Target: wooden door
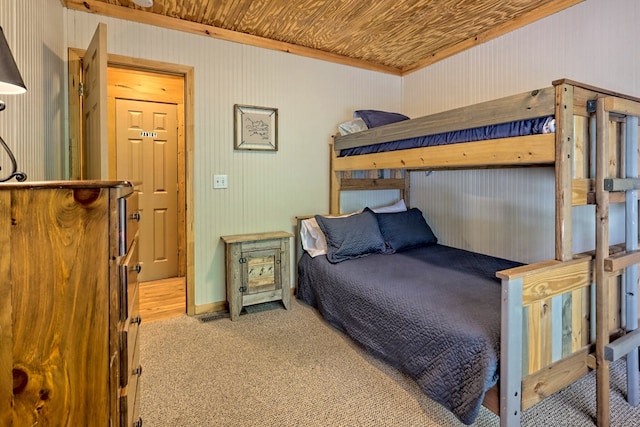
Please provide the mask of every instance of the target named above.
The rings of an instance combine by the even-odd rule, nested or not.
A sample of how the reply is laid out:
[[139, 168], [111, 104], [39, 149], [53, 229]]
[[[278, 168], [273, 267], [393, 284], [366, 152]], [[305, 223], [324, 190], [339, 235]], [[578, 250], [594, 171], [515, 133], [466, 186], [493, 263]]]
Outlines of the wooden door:
[[109, 159], [108, 152], [107, 87], [107, 30], [106, 24], [100, 23], [97, 28], [83, 60], [83, 75], [84, 79], [83, 90], [84, 101], [83, 112], [83, 135], [85, 154], [85, 169], [80, 175], [88, 179], [109, 179], [108, 166]]
[[140, 282], [178, 276], [178, 163], [177, 106], [173, 104], [122, 99], [116, 99], [116, 119], [115, 123], [116, 143], [116, 178], [142, 183], [135, 188], [139, 191], [139, 209], [141, 216], [139, 234], [141, 271], [139, 277]]

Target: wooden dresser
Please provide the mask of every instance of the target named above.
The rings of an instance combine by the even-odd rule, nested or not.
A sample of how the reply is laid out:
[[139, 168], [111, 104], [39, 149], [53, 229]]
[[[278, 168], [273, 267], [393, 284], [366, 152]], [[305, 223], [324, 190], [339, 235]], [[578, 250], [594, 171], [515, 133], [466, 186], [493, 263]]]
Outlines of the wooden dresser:
[[0, 426], [142, 426], [138, 411], [138, 381], [140, 373], [137, 331], [140, 323], [137, 289], [138, 260], [137, 245], [139, 212], [137, 194], [130, 183], [119, 181], [54, 181], [34, 183], [0, 184]]

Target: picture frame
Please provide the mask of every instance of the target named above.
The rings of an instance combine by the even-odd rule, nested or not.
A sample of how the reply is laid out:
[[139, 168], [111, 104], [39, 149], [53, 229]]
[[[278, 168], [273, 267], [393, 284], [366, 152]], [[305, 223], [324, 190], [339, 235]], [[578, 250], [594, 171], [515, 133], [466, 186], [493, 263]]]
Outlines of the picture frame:
[[265, 107], [235, 104], [234, 107], [234, 149], [241, 150], [278, 151], [278, 109]]

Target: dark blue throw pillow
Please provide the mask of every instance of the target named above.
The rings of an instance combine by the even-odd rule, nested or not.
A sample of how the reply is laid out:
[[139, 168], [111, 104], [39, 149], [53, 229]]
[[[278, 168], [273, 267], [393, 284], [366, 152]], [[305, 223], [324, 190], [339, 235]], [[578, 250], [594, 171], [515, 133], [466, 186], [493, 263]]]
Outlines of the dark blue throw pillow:
[[379, 213], [375, 214], [378, 221], [380, 231], [388, 247], [393, 251], [400, 251], [405, 249], [437, 243], [437, 239], [424, 218], [421, 211], [415, 207], [404, 212], [390, 213]]
[[399, 113], [388, 112], [376, 110], [357, 110], [354, 114], [355, 117], [360, 117], [366, 124], [369, 129], [406, 120], [409, 120], [409, 117]]
[[325, 236], [327, 243], [327, 259], [334, 264], [345, 260], [357, 258], [376, 253], [384, 253], [386, 249], [385, 242], [380, 232], [375, 215], [372, 211], [366, 211], [361, 213], [345, 217], [338, 217], [334, 218], [317, 215], [315, 217], [318, 224]]

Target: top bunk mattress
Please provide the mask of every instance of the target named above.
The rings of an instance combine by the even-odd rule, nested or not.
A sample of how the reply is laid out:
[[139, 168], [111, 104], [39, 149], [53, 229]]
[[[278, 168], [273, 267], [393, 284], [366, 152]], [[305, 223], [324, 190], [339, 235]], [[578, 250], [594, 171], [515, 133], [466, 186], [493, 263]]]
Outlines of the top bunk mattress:
[[440, 133], [424, 136], [357, 147], [342, 149], [337, 156], [343, 157], [402, 150], [415, 148], [445, 145], [478, 141], [543, 134], [555, 132], [555, 124], [554, 115], [534, 118], [471, 128]]

